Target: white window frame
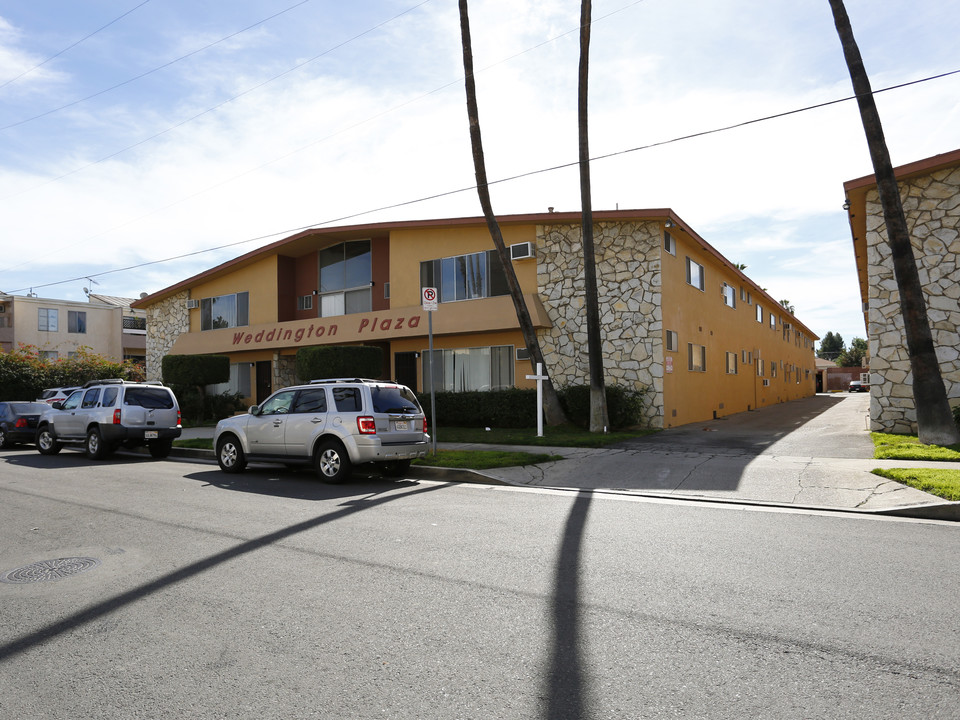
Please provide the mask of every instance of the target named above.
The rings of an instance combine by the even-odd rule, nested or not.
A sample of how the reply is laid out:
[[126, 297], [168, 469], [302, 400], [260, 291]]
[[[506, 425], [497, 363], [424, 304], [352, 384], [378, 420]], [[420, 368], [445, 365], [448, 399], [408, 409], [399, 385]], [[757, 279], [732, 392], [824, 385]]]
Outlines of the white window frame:
[[[705, 284], [705, 279], [704, 266], [698, 263], [687, 256], [686, 259], [686, 283], [704, 292]], [[697, 268], [697, 277], [695, 278], [692, 271], [694, 266]], [[692, 282], [696, 279], [698, 282]]]
[[726, 352], [726, 374], [731, 374], [735, 375], [738, 374], [738, 356], [736, 352]]
[[676, 256], [676, 241], [674, 237], [669, 233], [666, 229], [664, 232], [664, 250], [671, 255]]
[[666, 350], [670, 352], [678, 352], [679, 347], [678, 338], [678, 332], [671, 330], [665, 330], [665, 340]]
[[722, 284], [721, 293], [724, 304], [731, 308], [736, 308], [736, 289], [725, 282]]

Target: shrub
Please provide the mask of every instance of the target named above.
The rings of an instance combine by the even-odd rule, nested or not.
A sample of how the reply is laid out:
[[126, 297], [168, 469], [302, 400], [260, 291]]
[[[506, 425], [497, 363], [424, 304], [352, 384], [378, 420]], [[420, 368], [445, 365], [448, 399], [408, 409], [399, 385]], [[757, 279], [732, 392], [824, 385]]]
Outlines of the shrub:
[[[643, 419], [643, 411], [647, 388], [635, 390], [618, 385], [605, 384], [605, 392], [610, 429], [618, 429], [642, 424]], [[584, 428], [589, 427], [590, 409], [590, 385], [568, 385], [558, 391], [559, 397], [570, 422]]]
[[164, 355], [161, 364], [163, 381], [170, 385], [188, 385], [202, 387], [209, 385], [224, 383], [230, 381], [230, 358], [225, 355]]
[[315, 379], [346, 377], [357, 377], [375, 379], [380, 378], [383, 373], [383, 352], [381, 348], [372, 346], [331, 346], [313, 346], [298, 349], [296, 357], [296, 373], [298, 378], [305, 382]]
[[35, 400], [44, 389], [53, 387], [78, 386], [90, 380], [112, 378], [139, 381], [144, 380], [144, 371], [142, 366], [131, 361], [116, 362], [91, 352], [88, 348], [81, 347], [73, 356], [65, 359], [49, 360], [40, 357], [40, 350], [34, 346], [21, 344], [16, 350], [6, 352], [0, 351], [0, 399]]
[[953, 417], [958, 428], [960, 428], [960, 405], [952, 406], [952, 411]]
[[[481, 427], [520, 428], [536, 426], [536, 391], [531, 389], [512, 389], [489, 391], [439, 392], [435, 393], [436, 405], [436, 418], [431, 418], [431, 423], [442, 425], [462, 427]], [[430, 393], [420, 393], [417, 398], [429, 416], [430, 410]]]

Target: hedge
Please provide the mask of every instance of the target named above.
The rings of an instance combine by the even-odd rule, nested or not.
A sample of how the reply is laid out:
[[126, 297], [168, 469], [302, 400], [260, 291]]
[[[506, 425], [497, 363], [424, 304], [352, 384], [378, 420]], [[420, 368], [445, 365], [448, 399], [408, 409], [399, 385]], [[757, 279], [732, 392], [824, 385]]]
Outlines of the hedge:
[[0, 399], [33, 401], [38, 398], [45, 388], [79, 386], [91, 380], [111, 378], [139, 381], [146, 379], [143, 366], [131, 361], [116, 362], [91, 352], [89, 348], [80, 347], [72, 357], [53, 360], [41, 358], [39, 348], [31, 345], [20, 344], [16, 350], [0, 351]]
[[298, 349], [296, 356], [296, 374], [304, 383], [314, 379], [352, 377], [376, 379], [383, 375], [383, 351], [379, 347], [354, 345], [356, 346], [313, 346]]

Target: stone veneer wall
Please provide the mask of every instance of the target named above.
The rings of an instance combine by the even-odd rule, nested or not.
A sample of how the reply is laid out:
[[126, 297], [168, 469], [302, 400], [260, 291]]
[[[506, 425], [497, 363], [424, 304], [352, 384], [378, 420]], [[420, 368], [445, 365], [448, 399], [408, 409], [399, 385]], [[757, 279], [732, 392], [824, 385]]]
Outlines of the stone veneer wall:
[[[594, 239], [597, 256], [598, 293], [602, 331], [605, 382], [632, 389], [649, 388], [645, 410], [645, 422], [652, 427], [663, 427], [663, 350], [662, 345], [660, 223], [604, 223], [594, 225]], [[537, 234], [538, 290], [553, 327], [539, 332], [543, 354], [555, 386], [589, 383], [589, 361], [587, 349], [581, 225], [538, 226]]]
[[[960, 251], [960, 172], [960, 166], [900, 182], [901, 194], [924, 293], [935, 346], [948, 397], [953, 400], [960, 398], [960, 268], [957, 258]], [[870, 367], [874, 383], [871, 387], [871, 426], [873, 430], [894, 433], [916, 433], [916, 414], [912, 391], [912, 376], [906, 346], [897, 287], [878, 194], [874, 188], [866, 196], [869, 287]]]
[[185, 304], [189, 296], [189, 291], [183, 291], [158, 302], [147, 309], [146, 368], [146, 376], [148, 380], [162, 380], [162, 359], [168, 352], [180, 334], [190, 331], [189, 312]]

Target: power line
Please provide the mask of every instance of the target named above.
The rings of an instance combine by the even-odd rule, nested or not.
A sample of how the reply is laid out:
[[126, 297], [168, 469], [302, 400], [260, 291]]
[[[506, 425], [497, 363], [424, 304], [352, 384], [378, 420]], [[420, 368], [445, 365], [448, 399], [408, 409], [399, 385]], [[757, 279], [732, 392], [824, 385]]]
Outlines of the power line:
[[267, 22], [311, 1], [312, 0], [301, 0], [300, 2], [204, 46], [133, 77], [87, 96], [73, 101], [31, 117], [0, 127], [1, 132], [43, 118], [105, 94], [139, 80], [224, 42]]
[[92, 32], [34, 66], [1, 84], [0, 89], [15, 82], [21, 78], [31, 73], [97, 34], [147, 4], [151, 0], [144, 0], [144, 1], [96, 30]]
[[[308, 225], [284, 230], [166, 258], [91, 274], [87, 273], [77, 278], [36, 285], [9, 291], [10, 295], [25, 290], [54, 286], [147, 267], [281, 236], [285, 236], [383, 211], [395, 209], [475, 190], [478, 186], [474, 185], [374, 208], [351, 214], [329, 219]], [[590, 158], [590, 163], [618, 156], [719, 133], [826, 107], [856, 99], [856, 94], [846, 97], [761, 117], [709, 130], [702, 131]], [[529, 177], [579, 165], [578, 160], [515, 175], [488, 182], [488, 186], [502, 184]], [[960, 69], [872, 91], [874, 95], [954, 75], [960, 73]]]

